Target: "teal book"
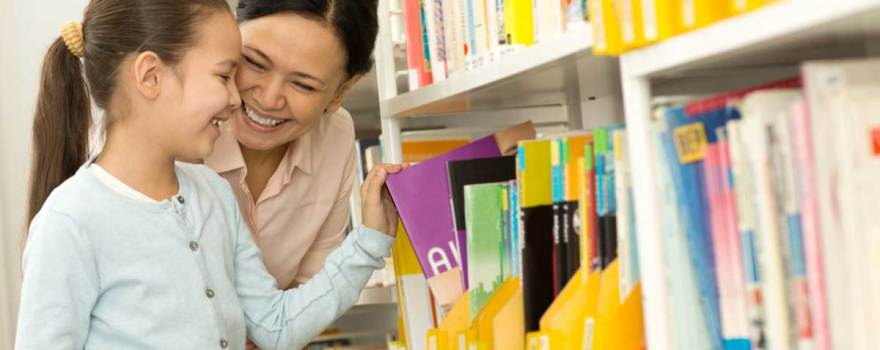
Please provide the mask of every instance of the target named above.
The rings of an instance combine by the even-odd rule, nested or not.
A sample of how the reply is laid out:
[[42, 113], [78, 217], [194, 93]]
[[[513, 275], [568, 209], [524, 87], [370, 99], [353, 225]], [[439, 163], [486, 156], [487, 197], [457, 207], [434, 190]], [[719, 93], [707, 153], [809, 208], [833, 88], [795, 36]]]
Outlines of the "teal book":
[[487, 302], [496, 288], [504, 282], [505, 251], [504, 226], [504, 208], [508, 199], [505, 195], [505, 183], [489, 183], [487, 184], [469, 185], [464, 187], [465, 203], [465, 215], [467, 234], [467, 253], [470, 270], [468, 283], [471, 290], [470, 296], [471, 318], [475, 317]]

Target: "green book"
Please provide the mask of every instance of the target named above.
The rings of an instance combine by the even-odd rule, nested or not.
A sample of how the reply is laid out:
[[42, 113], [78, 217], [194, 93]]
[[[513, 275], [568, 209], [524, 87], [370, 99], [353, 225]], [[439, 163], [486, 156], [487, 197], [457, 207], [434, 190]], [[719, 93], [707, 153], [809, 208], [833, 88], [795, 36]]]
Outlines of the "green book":
[[469, 265], [468, 284], [471, 290], [470, 296], [471, 318], [476, 317], [491, 296], [495, 289], [503, 283], [505, 274], [504, 268], [505, 264], [504, 214], [504, 207], [507, 200], [504, 183], [489, 183], [487, 184], [469, 185], [464, 187], [465, 207], [465, 215], [467, 234], [467, 254]]

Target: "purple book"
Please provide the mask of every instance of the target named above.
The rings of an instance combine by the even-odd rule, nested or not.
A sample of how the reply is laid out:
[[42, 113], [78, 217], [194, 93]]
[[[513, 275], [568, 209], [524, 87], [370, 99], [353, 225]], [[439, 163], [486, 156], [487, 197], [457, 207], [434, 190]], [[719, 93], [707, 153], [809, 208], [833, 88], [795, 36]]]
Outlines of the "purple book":
[[451, 196], [447, 168], [447, 161], [497, 157], [514, 149], [519, 140], [534, 138], [535, 133], [533, 125], [529, 122], [502, 131], [494, 135], [483, 138], [449, 152], [414, 165], [401, 173], [390, 175], [387, 180], [387, 186], [394, 201], [423, 271], [438, 302], [442, 305], [451, 305], [464, 290], [461, 281], [462, 252], [456, 242], [456, 233], [450, 201]]

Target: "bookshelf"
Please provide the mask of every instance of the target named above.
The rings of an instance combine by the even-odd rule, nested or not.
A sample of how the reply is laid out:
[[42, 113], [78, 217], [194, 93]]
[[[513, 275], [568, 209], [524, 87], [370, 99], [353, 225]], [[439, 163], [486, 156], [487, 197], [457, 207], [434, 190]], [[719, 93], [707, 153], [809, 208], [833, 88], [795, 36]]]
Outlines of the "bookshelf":
[[[387, 162], [400, 162], [401, 130], [408, 125], [419, 125], [428, 117], [454, 123], [458, 127], [468, 126], [501, 129], [505, 117], [475, 118], [452, 115], [451, 105], [466, 111], [506, 110], [514, 100], [513, 108], [546, 106], [548, 99], [534, 96], [553, 96], [551, 103], [563, 106], [568, 129], [578, 129], [589, 123], [593, 115], [607, 113], [608, 109], [597, 112], [578, 102], [598, 91], [616, 93], [614, 85], [620, 85], [627, 132], [636, 214], [647, 347], [651, 349], [672, 349], [672, 318], [667, 285], [663, 277], [666, 272], [661, 231], [661, 189], [655, 176], [660, 170], [659, 162], [655, 157], [651, 131], [652, 101], [655, 97], [689, 94], [718, 93], [797, 75], [801, 62], [818, 59], [871, 57], [880, 55], [880, 0], [779, 0], [754, 11], [728, 18], [700, 29], [678, 35], [653, 45], [627, 52], [616, 59], [592, 56], [592, 31], [588, 26], [571, 28], [565, 35], [511, 54], [497, 64], [455, 74], [445, 80], [412, 91], [399, 93], [399, 65], [394, 62], [394, 44], [388, 31], [392, 15], [387, 0], [380, 2], [381, 29], [376, 52], [380, 119]], [[571, 76], [600, 75], [610, 73], [615, 74], [615, 79], [587, 84], [573, 80]]]
[[705, 92], [706, 83], [722, 83], [733, 75], [738, 76], [734, 85], [740, 88], [770, 79], [768, 75], [791, 76], [797, 74], [799, 64], [804, 60], [875, 56], [880, 52], [877, 37], [880, 32], [880, 0], [831, 1], [815, 0], [789, 0], [771, 4], [752, 12], [724, 20], [699, 30], [679, 35], [657, 44], [623, 54], [620, 58], [623, 97], [629, 141], [635, 199], [643, 290], [643, 301], [648, 347], [652, 349], [671, 349], [670, 307], [662, 300], [668, 300], [668, 289], [662, 277], [665, 265], [661, 243], [660, 191], [655, 175], [660, 170], [651, 150], [653, 146], [650, 140], [651, 100], [665, 89], [683, 93]]
[[[561, 118], [544, 118], [535, 122], [564, 122], [568, 130], [582, 129], [584, 120], [591, 115], [611, 116], [620, 114], [620, 102], [613, 97], [619, 95], [618, 63], [616, 58], [597, 57], [590, 54], [592, 43], [592, 28], [586, 23], [571, 23], [564, 34], [505, 55], [496, 62], [453, 74], [446, 79], [411, 91], [400, 90], [399, 77], [405, 74], [406, 65], [397, 60], [400, 45], [392, 29], [401, 14], [396, 10], [395, 0], [381, 0], [379, 4], [380, 30], [375, 52], [381, 129], [387, 162], [400, 162], [402, 158], [400, 149], [402, 129], [408, 127], [421, 128], [429, 125], [433, 129], [450, 127], [498, 127], [499, 114], [511, 116], [509, 126], [522, 118], [522, 111], [552, 107], [561, 107]], [[584, 101], [598, 101], [591, 106], [584, 107]], [[461, 115], [468, 115], [469, 121], [461, 122]]]

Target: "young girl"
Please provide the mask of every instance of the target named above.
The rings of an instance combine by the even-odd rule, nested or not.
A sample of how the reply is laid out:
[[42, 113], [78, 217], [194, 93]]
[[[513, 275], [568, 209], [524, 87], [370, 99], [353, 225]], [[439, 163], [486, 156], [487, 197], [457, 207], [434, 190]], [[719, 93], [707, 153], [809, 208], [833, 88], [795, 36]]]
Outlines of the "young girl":
[[[266, 270], [228, 183], [206, 167], [175, 162], [175, 159], [202, 159], [211, 153], [219, 125], [239, 110], [240, 99], [233, 81], [241, 46], [239, 31], [224, 0], [93, 0], [87, 7], [83, 24], [68, 24], [46, 54], [34, 126], [34, 158], [29, 212], [32, 218], [23, 263], [24, 276], [16, 349], [243, 349], [246, 335], [263, 349], [299, 349], [354, 303], [373, 269], [381, 267], [393, 241], [396, 214], [382, 190], [386, 173], [400, 171], [399, 165], [374, 168], [364, 186], [364, 226], [354, 231], [326, 260], [323, 270], [307, 283], [287, 292], [278, 290], [273, 277]], [[105, 147], [97, 158], [86, 159], [90, 123], [90, 95], [104, 111]]]

